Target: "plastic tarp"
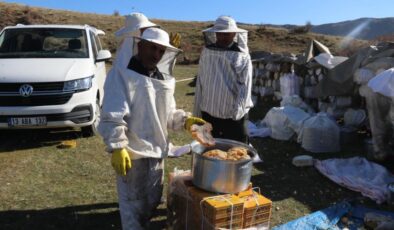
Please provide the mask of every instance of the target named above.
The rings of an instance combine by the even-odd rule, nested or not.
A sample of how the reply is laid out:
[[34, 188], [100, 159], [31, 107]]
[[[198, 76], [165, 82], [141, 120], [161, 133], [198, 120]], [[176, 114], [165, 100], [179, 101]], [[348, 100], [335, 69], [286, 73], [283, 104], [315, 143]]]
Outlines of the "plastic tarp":
[[374, 61], [366, 65], [365, 66], [365, 67], [374, 71], [376, 75], [381, 70], [386, 70], [392, 68], [394, 65], [394, 57], [381, 57], [379, 58], [375, 58]]
[[323, 53], [331, 54], [330, 50], [324, 45], [318, 41], [316, 40], [311, 40], [311, 41], [305, 53], [306, 54], [305, 61], [306, 63], [309, 62], [315, 57]]
[[[318, 211], [311, 214], [289, 222], [285, 224], [272, 228], [272, 230], [337, 230], [341, 230], [346, 228], [350, 230], [355, 230], [364, 229], [364, 218], [370, 214], [373, 214], [383, 216], [389, 219], [394, 219], [394, 213], [390, 212], [384, 211], [368, 208], [364, 206], [356, 204], [352, 204], [349, 202], [341, 202], [325, 209]], [[348, 226], [344, 226], [344, 224], [340, 222], [341, 217], [346, 215], [349, 219]]]
[[[394, 43], [381, 43], [376, 46], [372, 46], [359, 50], [356, 54], [352, 56], [347, 60], [338, 65], [332, 69], [328, 70], [326, 77], [322, 79], [318, 86], [318, 92], [320, 97], [329, 96], [340, 96], [351, 95], [354, 90], [355, 83], [353, 80], [353, 76], [356, 70], [369, 64], [377, 61], [382, 58], [387, 57], [389, 55], [394, 53]], [[385, 64], [381, 66], [387, 66], [387, 58]]]
[[315, 57], [314, 56], [314, 60], [321, 65], [328, 69], [332, 69], [333, 68], [339, 64], [347, 60], [348, 58], [349, 57], [335, 56], [334, 56], [328, 53], [322, 53]]
[[271, 128], [271, 133], [270, 137], [274, 139], [281, 140], [290, 140], [295, 133], [294, 130], [289, 127], [288, 122], [289, 122], [284, 110], [285, 107], [273, 107], [273, 108], [269, 110], [262, 122], [267, 127]]
[[375, 74], [373, 70], [364, 67], [356, 70], [354, 74], [354, 81], [359, 84], [361, 84], [363, 85], [368, 83], [369, 81], [370, 80], [375, 77]]
[[247, 122], [247, 126], [248, 136], [251, 137], [267, 137], [271, 135], [271, 129], [267, 127], [260, 127], [249, 121]]
[[349, 126], [358, 127], [363, 124], [366, 119], [366, 114], [365, 110], [361, 109], [354, 109], [350, 108], [348, 109], [347, 109], [344, 115], [344, 122], [345, 126]]
[[302, 143], [303, 148], [308, 151], [317, 153], [322, 152], [336, 152], [340, 150], [340, 129], [336, 122], [329, 117], [326, 113], [321, 112], [314, 116], [304, 121], [301, 131], [298, 137], [298, 141]]
[[280, 103], [281, 106], [291, 106], [299, 108], [310, 114], [314, 114], [314, 110], [307, 104], [303, 101], [301, 97], [297, 95], [294, 95], [290, 96], [284, 97]]
[[394, 100], [394, 68], [391, 68], [379, 74], [371, 80], [368, 82], [368, 86], [375, 92], [379, 93], [388, 97], [392, 97]]
[[291, 106], [286, 106], [282, 107], [275, 107], [270, 110], [262, 122], [263, 124], [271, 129], [271, 138], [279, 140], [288, 140], [292, 138], [295, 133], [299, 134], [304, 121], [308, 119], [310, 115], [302, 110], [302, 109]]
[[361, 157], [352, 157], [354, 158], [342, 159], [315, 160], [315, 166], [318, 170], [318, 171], [336, 183], [349, 189], [357, 192], [361, 192], [362, 195], [370, 198], [380, 204], [386, 201], [390, 197], [390, 192], [387, 185], [394, 182], [394, 177], [387, 169], [380, 165], [369, 161]]
[[347, 202], [343, 202], [322, 210], [313, 213], [304, 217], [294, 220], [283, 225], [271, 228], [274, 230], [328, 230], [326, 229], [334, 230], [338, 230], [342, 229], [338, 227], [337, 224], [340, 220], [341, 217], [348, 213], [351, 209], [351, 205]]

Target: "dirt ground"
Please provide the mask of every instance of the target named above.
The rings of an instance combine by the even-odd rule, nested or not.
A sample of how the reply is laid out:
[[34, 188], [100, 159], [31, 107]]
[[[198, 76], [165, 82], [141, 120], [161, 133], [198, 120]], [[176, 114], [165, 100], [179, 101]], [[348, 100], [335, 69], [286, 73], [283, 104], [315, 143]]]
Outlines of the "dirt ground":
[[[84, 229], [120, 229], [120, 224], [113, 170], [101, 139], [98, 137], [82, 138], [77, 130], [0, 130], [0, 229]], [[261, 188], [262, 193], [273, 201], [271, 226], [279, 225], [344, 200], [354, 200], [368, 206], [388, 210], [394, 210], [386, 205], [378, 206], [368, 199], [362, 197], [360, 193], [353, 192], [337, 185], [320, 174], [312, 167], [297, 168], [290, 163], [293, 157], [302, 154], [309, 154], [318, 159], [325, 159], [337, 157], [365, 156], [361, 137], [359, 142], [344, 147], [341, 152], [315, 154], [306, 152], [294, 141], [278, 141], [268, 138], [252, 138], [251, 142], [265, 162], [254, 165], [252, 180], [253, 185]], [[177, 83], [176, 96], [178, 107], [190, 111], [192, 106], [194, 88], [190, 87], [191, 80]], [[190, 169], [191, 156], [184, 156], [180, 158], [171, 158], [166, 160], [166, 173], [175, 169]], [[266, 112], [274, 104], [261, 100], [250, 113], [250, 120], [255, 121], [263, 118]], [[166, 212], [165, 203], [160, 206], [152, 221], [151, 229], [164, 229], [166, 225]], [[196, 66], [177, 66], [175, 73], [176, 79], [186, 79], [194, 76], [197, 70]], [[189, 143], [191, 139], [185, 132], [171, 135], [171, 140], [178, 145]], [[58, 147], [61, 140], [75, 139], [77, 143], [77, 148], [63, 149]], [[394, 167], [391, 161], [383, 164], [393, 172]]]

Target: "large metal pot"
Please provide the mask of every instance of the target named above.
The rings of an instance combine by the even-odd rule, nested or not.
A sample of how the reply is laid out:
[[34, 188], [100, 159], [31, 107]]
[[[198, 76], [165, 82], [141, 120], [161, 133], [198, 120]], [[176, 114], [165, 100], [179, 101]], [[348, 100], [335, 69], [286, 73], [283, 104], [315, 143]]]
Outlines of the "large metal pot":
[[252, 159], [236, 161], [227, 161], [203, 157], [201, 154], [212, 149], [219, 149], [225, 151], [232, 147], [239, 146], [248, 149], [248, 153], [252, 158], [258, 153], [255, 149], [243, 143], [236, 141], [224, 139], [220, 139], [216, 138], [216, 146], [207, 148], [195, 141], [191, 144], [192, 154], [192, 166], [193, 184], [200, 188], [211, 192], [222, 193], [236, 193], [245, 190], [248, 186], [250, 182], [252, 167]]

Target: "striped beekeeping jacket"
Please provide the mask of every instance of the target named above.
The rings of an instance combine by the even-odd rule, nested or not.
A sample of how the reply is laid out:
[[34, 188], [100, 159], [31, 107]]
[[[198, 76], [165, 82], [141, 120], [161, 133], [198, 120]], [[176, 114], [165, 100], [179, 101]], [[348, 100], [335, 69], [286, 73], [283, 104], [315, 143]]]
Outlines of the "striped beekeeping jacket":
[[251, 98], [252, 74], [252, 63], [249, 53], [230, 51], [217, 50], [204, 48], [200, 57], [195, 96], [194, 115], [201, 117], [201, 110], [217, 118], [238, 120], [245, 116], [253, 105]]

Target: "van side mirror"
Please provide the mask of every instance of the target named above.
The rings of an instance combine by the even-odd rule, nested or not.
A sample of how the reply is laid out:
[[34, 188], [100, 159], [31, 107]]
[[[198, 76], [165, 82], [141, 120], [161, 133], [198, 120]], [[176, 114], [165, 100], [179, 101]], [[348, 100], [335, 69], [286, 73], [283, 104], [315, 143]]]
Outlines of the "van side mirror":
[[96, 62], [100, 62], [109, 60], [112, 56], [109, 50], [100, 50], [97, 55], [96, 60]]

